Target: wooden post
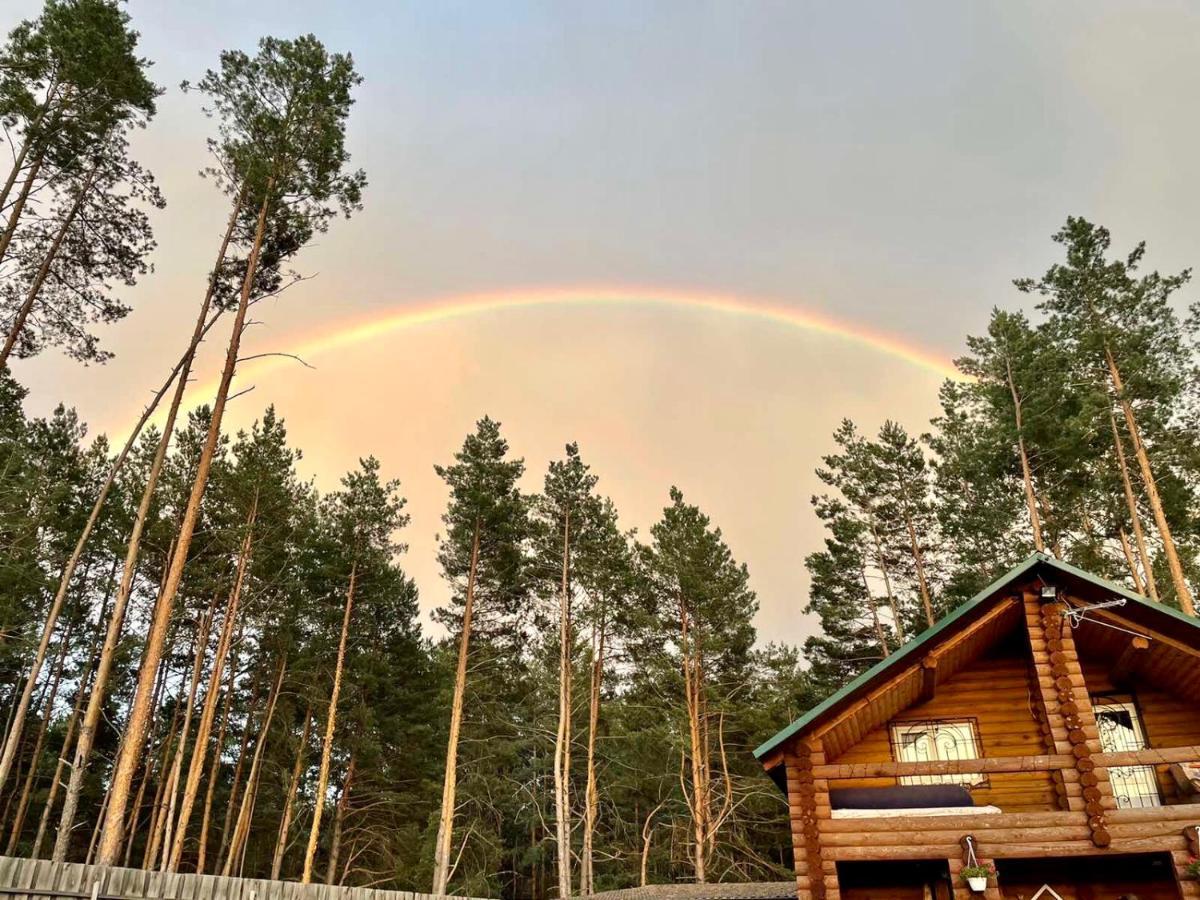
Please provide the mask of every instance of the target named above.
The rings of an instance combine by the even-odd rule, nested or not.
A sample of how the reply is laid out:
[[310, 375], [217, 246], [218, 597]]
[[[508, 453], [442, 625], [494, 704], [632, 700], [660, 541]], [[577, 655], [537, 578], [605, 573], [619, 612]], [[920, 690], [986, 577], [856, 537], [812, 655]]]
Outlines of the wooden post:
[[784, 754], [784, 761], [792, 836], [798, 900], [824, 900], [825, 895], [821, 869], [820, 847], [813, 803], [813, 787], [812, 760], [803, 747], [798, 747], [799, 752], [790, 748]]
[[[825, 900], [840, 900], [840, 887], [835, 859], [831, 851], [827, 852], [821, 845], [821, 837], [826, 827], [832, 818], [828, 779], [814, 777], [812, 783], [812, 807], [817, 849], [821, 863], [821, 875]], [[820, 736], [806, 738], [801, 744], [811, 766], [826, 764], [823, 741]]]
[[1085, 813], [1093, 845], [1104, 848], [1111, 843], [1106, 814], [1115, 804], [1106, 768], [1097, 764], [1093, 757], [1102, 752], [1095, 717], [1062, 598], [1055, 591], [1044, 596], [1038, 590], [1027, 590], [1024, 595], [1026, 622], [1031, 644], [1035, 679], [1044, 717], [1044, 727], [1056, 754], [1069, 754], [1073, 761], [1071, 778], [1059, 771], [1055, 781], [1067, 809]]
[[785, 752], [784, 756], [795, 862], [798, 900], [839, 900], [840, 895], [835, 861], [823, 859], [820, 836], [820, 824], [831, 817], [827, 779], [814, 778], [812, 766], [824, 764], [824, 754], [819, 740], [795, 741]]

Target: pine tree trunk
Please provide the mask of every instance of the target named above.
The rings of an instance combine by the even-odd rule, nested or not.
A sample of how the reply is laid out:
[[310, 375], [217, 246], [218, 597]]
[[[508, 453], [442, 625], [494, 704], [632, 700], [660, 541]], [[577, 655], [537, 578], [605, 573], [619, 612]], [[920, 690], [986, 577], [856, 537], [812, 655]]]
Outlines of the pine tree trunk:
[[571, 896], [571, 858], [568, 784], [570, 768], [571, 712], [571, 620], [569, 575], [570, 557], [570, 514], [568, 510], [564, 519], [560, 597], [560, 645], [559, 710], [554, 755], [554, 774], [558, 884], [560, 900]]
[[[0, 823], [9, 819], [13, 804], [17, 794], [16, 790], [12, 790], [3, 793], [4, 805], [2, 811], [0, 811]], [[24, 759], [18, 759], [17, 764], [14, 769], [14, 780], [19, 781], [24, 771]]]
[[182, 761], [187, 750], [193, 714], [212, 622], [215, 615], [217, 597], [215, 593], [208, 610], [200, 626], [196, 642], [195, 654], [187, 698], [184, 719], [179, 741], [176, 747], [169, 776], [167, 810], [165, 821], [161, 871], [169, 871], [171, 840], [173, 832], [177, 804], [179, 783], [182, 777]]
[[32, 756], [14, 816], [6, 851], [6, 855], [13, 856], [16, 848], [24, 823], [30, 797], [37, 774], [40, 759], [63, 673], [71, 631], [69, 627], [64, 635], [51, 677], [51, 684], [44, 704], [42, 717], [33, 749]]
[[86, 866], [92, 864], [97, 843], [102, 826], [105, 820], [111, 796], [111, 784], [105, 793], [99, 810], [98, 817], [92, 832], [84, 862]]
[[644, 821], [642, 829], [642, 843], [639, 886], [644, 887], [648, 886], [648, 866], [654, 817], [664, 804], [660, 802], [656, 807], [649, 812]]
[[[28, 318], [71, 227], [86, 196], [93, 187], [102, 165], [98, 161], [93, 167], [78, 191], [69, 210], [60, 225], [27, 290], [25, 298], [18, 310], [13, 322], [10, 326], [3, 345], [0, 349], [0, 370], [7, 368], [8, 360], [25, 328]], [[0, 260], [4, 251], [0, 248]]]
[[63, 741], [45, 802], [32, 848], [30, 858], [36, 859], [40, 857], [41, 849], [47, 830], [50, 816], [54, 807], [66, 765], [67, 754], [71, 747], [78, 724], [83, 702], [97, 659], [100, 641], [99, 627], [103, 623], [106, 610], [102, 610], [101, 615], [97, 622], [97, 632], [89, 656], [89, 662], [80, 680], [74, 705], [66, 727]]
[[[150, 669], [156, 664], [161, 655], [166, 632], [179, 588], [221, 432], [221, 423], [238, 359], [241, 338], [246, 325], [246, 316], [266, 226], [270, 189], [269, 185], [267, 195], [260, 206], [253, 245], [251, 250], [227, 350], [226, 358], [211, 415], [208, 431], [199, 459], [192, 489], [180, 528], [165, 587], [156, 601], [145, 653]], [[152, 688], [152, 675], [143, 665], [134, 694], [126, 730], [134, 739], [128, 741], [119, 757], [112, 777], [113, 785], [111, 808], [116, 814], [109, 816], [100, 841], [98, 864], [115, 865], [120, 853], [122, 837], [120, 826], [112, 824], [123, 818], [137, 761], [137, 746], [146, 733], [149, 717], [149, 699]]]
[[1022, 400], [1016, 387], [1010, 359], [1006, 355], [1005, 360], [1007, 380], [1014, 406], [1014, 418], [1027, 507], [1035, 548], [1039, 552], [1044, 552], [1045, 547], [1029, 461], [1024, 440]]
[[581, 860], [581, 878], [580, 893], [586, 897], [594, 893], [594, 835], [598, 812], [598, 791], [596, 765], [596, 742], [600, 709], [605, 647], [605, 628], [602, 612], [593, 631], [593, 654], [589, 692], [589, 726], [587, 748], [584, 826]]
[[228, 653], [238, 612], [246, 570], [251, 555], [253, 532], [257, 512], [258, 494], [256, 489], [246, 524], [246, 533], [240, 548], [234, 584], [227, 606], [225, 618], [212, 665], [208, 687], [190, 762], [177, 825], [169, 839], [162, 871], [177, 872], [207, 755], [208, 743], [215, 714], [225, 659]]
[[1129, 472], [1123, 443], [1114, 414], [1110, 408], [1109, 413], [1110, 423], [1118, 465], [1122, 480], [1123, 491], [1135, 538], [1137, 550], [1145, 577], [1145, 585], [1152, 600], [1159, 601], [1159, 596], [1139, 511]]
[[[166, 818], [166, 808], [168, 792], [171, 788], [169, 764], [176, 746], [180, 713], [183, 704], [181, 696], [177, 696], [170, 730], [158, 770], [160, 774], [158, 778], [149, 833], [149, 838], [144, 856], [142, 867], [148, 869], [153, 866], [161, 846]], [[116, 827], [120, 828], [124, 838], [124, 821], [118, 821]], [[110, 792], [114, 783], [110, 780]]]
[[1196, 612], [1193, 600], [1159, 495], [1147, 452], [1141, 439], [1132, 405], [1126, 396], [1121, 376], [1115, 358], [1106, 345], [1105, 354], [1113, 387], [1123, 412], [1134, 453], [1139, 466], [1147, 498], [1161, 538], [1173, 584], [1181, 608], [1187, 615], [1195, 616]]
[[889, 570], [875, 523], [873, 519], [869, 522], [876, 553], [876, 563], [882, 574], [884, 581], [886, 595], [899, 642], [903, 645], [907, 640], [904, 625], [896, 598], [892, 589]]
[[330, 853], [327, 867], [325, 883], [329, 885], [334, 885], [337, 870], [343, 833], [344, 822], [355, 772], [355, 758], [352, 752], [349, 761], [347, 771], [335, 813], [334, 826], [330, 848]]
[[127, 868], [131, 867], [132, 853], [140, 815], [144, 802], [146, 790], [151, 777], [151, 766], [148, 759], [142, 773], [141, 781], [130, 810], [127, 832], [126, 848], [124, 854], [123, 866]]
[[35, 159], [10, 210], [8, 221], [3, 231], [0, 235], [0, 262], [3, 262], [16, 233], [18, 225], [33, 186], [44, 163], [44, 150]]
[[[59, 117], [64, 109], [63, 104], [69, 102], [69, 91], [65, 98], [56, 75], [47, 85], [44, 98], [35, 118], [30, 122], [25, 131], [25, 139], [0, 192], [0, 209], [4, 208], [25, 164], [31, 149], [30, 133], [40, 130], [47, 113], [59, 104], [51, 131], [60, 123]], [[43, 142], [38, 147], [29, 171], [22, 183], [22, 187], [10, 210], [9, 217], [0, 236], [0, 264], [6, 257], [8, 249], [15, 236], [24, 209], [40, 171], [45, 162], [47, 147]]]
[[[24, 166], [31, 147], [31, 142], [28, 136], [29, 133], [27, 129], [25, 140], [22, 141], [21, 147], [14, 159], [8, 175], [4, 184], [0, 189], [0, 209], [5, 209], [9, 196], [17, 181]], [[43, 103], [43, 107], [37, 118], [39, 124], [46, 108], [46, 103]], [[8, 230], [7, 223], [4, 230]]]
[[277, 841], [273, 855], [271, 874], [271, 880], [280, 880], [281, 872], [295, 806], [295, 802], [304, 769], [304, 763], [307, 757], [307, 746], [312, 718], [312, 707], [310, 703], [305, 712], [304, 724], [300, 738], [283, 810]]
[[701, 719], [701, 675], [689, 635], [689, 616], [685, 605], [680, 597], [681, 640], [680, 651], [682, 658], [691, 759], [692, 790], [689, 805], [693, 821], [694, 840], [693, 863], [696, 882], [702, 884], [707, 882], [706, 864], [707, 860], [709, 798], [706, 774], [704, 770], [707, 754], [703, 745]]
[[471, 556], [465, 599], [449, 731], [442, 800], [436, 843], [432, 893], [444, 896], [447, 892], [450, 870], [450, 859], [456, 803], [457, 769], [457, 755], [465, 694], [469, 648], [479, 554], [481, 522], [477, 517], [474, 527]]
[[[80, 553], [98, 518], [103, 503], [121, 465], [134, 445], [141, 430], [174, 380], [176, 385], [135, 518], [127, 548], [121, 582], [111, 616], [95, 679], [72, 762], [71, 774], [53, 855], [55, 862], [64, 862], [97, 728], [102, 714], [107, 683], [113, 666], [136, 571], [141, 539], [165, 460], [197, 348], [204, 336], [220, 315], [220, 310], [210, 319], [208, 315], [241, 206], [240, 196], [229, 219], [189, 345], [167, 381], [147, 408], [111, 469], [76, 549], [76, 557]], [[60, 586], [59, 591], [64, 594], [69, 575]]]
[[261, 675], [254, 682], [251, 702], [247, 708], [246, 721], [242, 736], [236, 765], [234, 771], [222, 829], [222, 837], [217, 857], [224, 857], [233, 836], [234, 813], [238, 808], [239, 793], [242, 773], [247, 756], [254, 719], [251, 711], [257, 707], [257, 703], [261, 695]]
[[860, 575], [866, 598], [870, 607], [872, 617], [873, 627], [884, 658], [890, 656], [890, 651], [879, 615], [879, 610], [875, 599], [871, 593], [865, 569], [860, 568]]
[[221, 875], [228, 876], [234, 875], [234, 866], [242, 857], [251, 822], [253, 809], [257, 794], [257, 787], [263, 754], [287, 668], [286, 656], [280, 661], [278, 674], [270, 693], [266, 710], [261, 721], [250, 771], [247, 780], [247, 787], [244, 793], [223, 870]]
[[312, 821], [304, 861], [301, 883], [307, 884], [312, 881], [314, 862], [320, 834], [320, 827], [328, 781], [331, 755], [336, 726], [337, 708], [342, 680], [349, 626], [351, 618], [357, 575], [357, 560], [352, 564], [331, 694], [322, 746], [322, 752]]
[[1147, 594], [1138, 568], [1134, 558], [1133, 552], [1124, 527], [1118, 527], [1118, 533], [1119, 539], [1122, 549], [1134, 586], [1135, 592], [1143, 595]]
[[936, 621], [932, 605], [931, 597], [924, 565], [924, 559], [913, 522], [906, 510], [904, 517], [916, 570], [920, 595], [928, 626], [934, 625]]
[[[206, 869], [208, 840], [215, 791], [219, 778], [222, 754], [228, 729], [237, 672], [237, 652], [235, 648], [229, 667], [221, 720], [217, 735], [213, 757], [210, 769], [201, 824], [197, 855], [196, 874], [203, 874]], [[239, 647], [243, 628], [239, 627], [237, 643]]]
[[[127, 836], [123, 865], [129, 868], [132, 856], [133, 840], [138, 830], [138, 823], [149, 783], [156, 777], [154, 759], [148, 745], [143, 755], [144, 760], [139, 788], [131, 807], [125, 832]], [[161, 702], [169, 674], [169, 670], [164, 660], [156, 688], [153, 706], [156, 710], [161, 708]], [[152, 804], [151, 816], [154, 808]]]

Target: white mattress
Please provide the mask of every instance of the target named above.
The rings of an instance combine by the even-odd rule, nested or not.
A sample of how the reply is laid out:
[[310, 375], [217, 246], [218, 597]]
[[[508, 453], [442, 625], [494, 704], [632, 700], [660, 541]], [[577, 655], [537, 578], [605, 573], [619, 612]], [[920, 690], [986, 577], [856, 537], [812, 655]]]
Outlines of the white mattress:
[[987, 805], [986, 806], [930, 807], [887, 809], [832, 809], [832, 818], [894, 818], [901, 817], [979, 815], [1001, 814], [1002, 810], [997, 806]]

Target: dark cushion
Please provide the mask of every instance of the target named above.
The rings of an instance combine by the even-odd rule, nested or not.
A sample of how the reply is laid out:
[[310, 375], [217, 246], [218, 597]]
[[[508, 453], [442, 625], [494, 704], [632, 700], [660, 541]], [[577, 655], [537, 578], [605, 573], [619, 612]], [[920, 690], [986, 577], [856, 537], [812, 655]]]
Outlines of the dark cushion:
[[908, 785], [872, 788], [840, 788], [830, 790], [831, 807], [835, 809], [895, 809], [941, 807], [969, 807], [974, 805], [970, 792], [965, 786], [952, 784]]

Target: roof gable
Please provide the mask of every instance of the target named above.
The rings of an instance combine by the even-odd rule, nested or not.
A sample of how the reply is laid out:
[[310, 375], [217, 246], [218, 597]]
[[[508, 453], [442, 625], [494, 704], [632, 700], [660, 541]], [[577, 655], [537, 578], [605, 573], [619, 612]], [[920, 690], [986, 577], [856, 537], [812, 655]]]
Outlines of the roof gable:
[[1034, 553], [997, 579], [955, 610], [780, 731], [755, 749], [754, 756], [762, 762], [787, 741], [814, 728], [837, 715], [889, 676], [917, 662], [923, 652], [928, 652], [963, 628], [969, 627], [974, 619], [985, 616], [1005, 588], [1041, 570], [1054, 571], [1094, 593], [1110, 596], [1114, 594], [1131, 602], [1137, 618], [1168, 627], [1188, 640], [1200, 640], [1200, 621], [1162, 604], [1151, 601], [1123, 587], [1044, 554]]

